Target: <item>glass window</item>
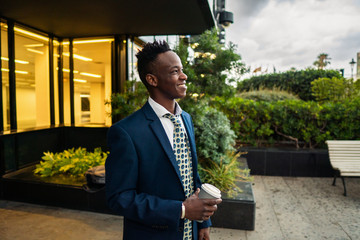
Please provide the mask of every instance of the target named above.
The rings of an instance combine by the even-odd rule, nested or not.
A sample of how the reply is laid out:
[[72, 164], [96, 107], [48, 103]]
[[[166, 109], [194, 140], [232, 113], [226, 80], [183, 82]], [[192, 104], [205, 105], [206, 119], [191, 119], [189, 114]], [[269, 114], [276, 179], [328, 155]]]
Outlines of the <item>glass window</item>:
[[70, 75], [69, 58], [66, 53], [69, 53], [69, 42], [68, 40], [64, 40], [63, 45], [63, 55], [63, 70], [62, 68], [63, 74], [63, 96], [64, 116], [64, 124], [66, 125], [70, 125], [71, 123], [71, 118], [70, 99], [70, 80], [69, 82]]
[[[105, 107], [105, 99], [109, 99], [111, 94], [111, 43], [114, 38], [103, 38], [101, 39], [74, 39], [73, 44], [74, 68], [74, 94], [75, 116], [75, 125], [98, 125], [96, 124], [111, 126], [111, 118], [108, 113], [111, 110]], [[69, 55], [69, 52], [64, 50], [65, 61]]]
[[17, 120], [18, 129], [23, 129], [50, 125], [50, 112], [49, 89], [49, 60], [48, 45], [49, 39], [45, 36], [15, 25], [15, 64], [16, 86], [16, 98]]
[[58, 39], [54, 39], [53, 44], [53, 63], [54, 71], [53, 69], [54, 79], [54, 102], [55, 120], [55, 124], [59, 124], [59, 92], [58, 83], [59, 85], [58, 76], [58, 68], [59, 50], [59, 43]]
[[10, 118], [9, 114], [10, 110], [9, 95], [9, 78], [8, 71], [9, 73], [8, 63], [9, 59], [8, 58], [8, 50], [7, 29], [7, 25], [4, 23], [0, 23], [1, 30], [0, 34], [1, 40], [1, 59], [2, 67], [1, 65], [2, 83], [3, 107], [3, 111], [2, 115], [4, 124], [4, 131], [9, 130], [10, 130]]

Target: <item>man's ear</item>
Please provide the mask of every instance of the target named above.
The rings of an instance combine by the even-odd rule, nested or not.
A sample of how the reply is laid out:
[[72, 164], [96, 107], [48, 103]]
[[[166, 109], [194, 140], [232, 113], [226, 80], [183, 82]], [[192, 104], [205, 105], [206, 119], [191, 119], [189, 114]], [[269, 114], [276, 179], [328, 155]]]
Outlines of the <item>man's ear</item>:
[[152, 74], [150, 74], [150, 73], [146, 75], [146, 80], [149, 85], [153, 87], [156, 87], [158, 83], [158, 80], [156, 76]]

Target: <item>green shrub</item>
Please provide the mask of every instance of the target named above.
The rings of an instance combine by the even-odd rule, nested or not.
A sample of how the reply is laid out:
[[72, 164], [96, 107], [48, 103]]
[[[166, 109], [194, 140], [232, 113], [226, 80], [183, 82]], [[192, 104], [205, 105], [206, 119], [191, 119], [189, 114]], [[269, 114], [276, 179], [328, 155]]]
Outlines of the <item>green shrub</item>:
[[275, 101], [291, 99], [298, 99], [298, 97], [286, 91], [275, 89], [261, 89], [254, 91], [242, 92], [238, 94], [237, 93], [237, 97], [245, 99], [250, 99], [256, 101], [266, 101], [270, 102], [271, 101]]
[[322, 103], [330, 101], [335, 102], [342, 101], [346, 99], [351, 99], [359, 95], [359, 91], [358, 84], [353, 83], [352, 79], [348, 79], [340, 78], [332, 77], [334, 78], [320, 78], [315, 80], [311, 83], [313, 95], [317, 101]]
[[288, 101], [281, 101], [277, 102], [272, 105], [272, 111], [271, 115], [273, 116], [271, 124], [275, 134], [284, 139], [293, 141], [298, 148], [301, 141], [303, 146], [312, 148], [319, 144], [323, 143], [329, 136], [327, 132], [323, 128], [323, 122], [321, 122], [319, 117], [323, 108], [317, 102], [307, 102], [296, 100], [290, 100]]
[[235, 152], [234, 146], [236, 137], [233, 130], [231, 129], [230, 122], [223, 112], [221, 112], [214, 108], [208, 107], [204, 109], [205, 113], [202, 117], [197, 119], [195, 123], [195, 129], [197, 144], [197, 151], [201, 164], [206, 165], [210, 161], [218, 163], [223, 160], [224, 161], [223, 157], [229, 152]]
[[206, 165], [206, 161], [214, 161], [218, 163], [228, 152], [234, 152], [236, 148], [234, 148], [236, 136], [231, 128], [230, 122], [224, 113], [214, 108], [209, 106], [208, 102], [209, 100], [205, 98], [199, 100], [192, 98], [187, 98], [180, 101], [182, 109], [183, 107], [192, 116], [194, 125], [195, 134], [197, 150], [199, 161]]
[[218, 187], [221, 191], [226, 192], [231, 195], [232, 193], [241, 190], [236, 186], [236, 182], [240, 180], [252, 180], [249, 176], [249, 169], [245, 170], [240, 168], [238, 160], [240, 154], [235, 154], [235, 148], [234, 148], [236, 136], [231, 128], [230, 122], [224, 113], [212, 107], [209, 107], [209, 99], [205, 98], [199, 99], [187, 97], [180, 102], [181, 106], [192, 115], [193, 119], [197, 149], [197, 153], [199, 161], [199, 174], [203, 182], [212, 184]]
[[217, 97], [212, 101], [212, 105], [224, 112], [230, 120], [232, 128], [237, 136], [238, 140], [244, 143], [249, 143], [254, 145], [261, 146], [263, 142], [272, 142], [273, 130], [271, 128], [271, 124], [270, 103], [261, 101], [257, 101], [239, 98], [236, 97], [227, 99], [228, 98]]
[[329, 102], [324, 104], [320, 104], [316, 102], [296, 100], [288, 100], [271, 102], [257, 101], [238, 98], [231, 98], [229, 99], [218, 97], [212, 101], [212, 105], [217, 107], [227, 115], [230, 120], [232, 128], [237, 136], [238, 141], [255, 145], [260, 146], [264, 143], [269, 145], [284, 140], [294, 142], [295, 147], [307, 147], [311, 148], [318, 147], [324, 147], [326, 139], [347, 139], [351, 140], [360, 139], [360, 98], [334, 103]]
[[307, 101], [311, 100], [315, 100], [311, 90], [311, 82], [319, 78], [330, 78], [334, 77], [338, 78], [342, 78], [341, 74], [335, 70], [325, 70], [305, 69], [307, 70], [294, 71], [290, 71], [279, 73], [268, 74], [257, 76], [252, 77], [239, 82], [237, 88], [239, 92], [255, 90], [262, 88], [267, 88], [271, 89], [275, 87], [281, 90], [288, 91], [296, 95], [301, 99]]
[[58, 153], [44, 152], [43, 161], [36, 165], [36, 169], [34, 171], [35, 174], [38, 174], [42, 177], [47, 177], [59, 174], [69, 174], [72, 176], [82, 176], [89, 168], [105, 164], [108, 153], [101, 150], [101, 148], [97, 148], [92, 152], [87, 152], [86, 148], [79, 148], [75, 150], [74, 148], [66, 150], [62, 152]]

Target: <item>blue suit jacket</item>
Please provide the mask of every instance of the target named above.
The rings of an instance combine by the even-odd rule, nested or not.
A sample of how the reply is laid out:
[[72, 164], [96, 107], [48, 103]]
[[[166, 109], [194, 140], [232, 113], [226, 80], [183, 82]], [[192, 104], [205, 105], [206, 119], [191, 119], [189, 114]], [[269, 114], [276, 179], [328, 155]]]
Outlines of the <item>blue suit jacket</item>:
[[[171, 145], [159, 119], [149, 104], [147, 103], [138, 111], [113, 125], [108, 131], [108, 142], [110, 153], [106, 161], [106, 192], [109, 207], [119, 214], [124, 216], [124, 240], [151, 239], [162, 240], [183, 240], [183, 225], [184, 221], [180, 219], [182, 202], [186, 199], [181, 181], [180, 174]], [[182, 117], [189, 139], [192, 154], [194, 187], [200, 189], [201, 183], [197, 171], [197, 162], [194, 132], [191, 118], [189, 114], [183, 111]], [[212, 222], [208, 221], [201, 223], [193, 222], [193, 240], [198, 239], [197, 229], [209, 227]]]

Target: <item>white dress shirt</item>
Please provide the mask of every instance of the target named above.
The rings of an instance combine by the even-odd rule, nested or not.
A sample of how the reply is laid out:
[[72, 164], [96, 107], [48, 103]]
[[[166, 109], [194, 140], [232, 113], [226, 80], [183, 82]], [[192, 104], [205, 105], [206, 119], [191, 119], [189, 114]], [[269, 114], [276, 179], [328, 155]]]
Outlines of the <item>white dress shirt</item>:
[[[150, 105], [156, 114], [159, 118], [166, 133], [170, 143], [170, 144], [173, 149], [173, 139], [174, 125], [170, 119], [162, 116], [168, 113], [173, 114], [163, 107], [163, 106], [156, 102], [150, 97], [149, 97], [148, 101]], [[177, 102], [175, 102], [175, 115], [179, 117], [181, 124], [182, 129], [183, 127], [185, 134], [186, 132], [182, 118], [180, 115], [182, 113], [182, 109], [181, 108]]]

